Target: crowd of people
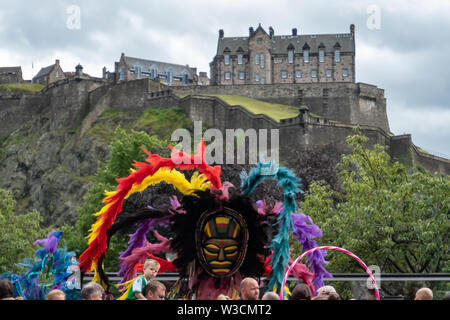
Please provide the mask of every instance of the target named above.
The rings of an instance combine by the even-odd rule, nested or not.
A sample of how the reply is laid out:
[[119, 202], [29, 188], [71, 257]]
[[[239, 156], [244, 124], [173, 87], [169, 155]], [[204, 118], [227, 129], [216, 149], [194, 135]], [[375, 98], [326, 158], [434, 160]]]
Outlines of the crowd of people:
[[[160, 268], [159, 262], [153, 259], [147, 259], [144, 264], [143, 274], [139, 276], [133, 281], [125, 294], [124, 300], [162, 300], [166, 299], [166, 286], [161, 282], [154, 279], [157, 275]], [[315, 296], [309, 286], [303, 283], [299, 283], [293, 289], [288, 300], [341, 300], [341, 297], [333, 286], [326, 285], [318, 289]], [[248, 277], [242, 280], [240, 284], [240, 294], [237, 300], [280, 300], [279, 294], [269, 291], [264, 293], [260, 299], [260, 285], [256, 279]], [[90, 282], [81, 289], [81, 300], [114, 300], [113, 296], [106, 294], [104, 288], [99, 284], [95, 282]], [[14, 288], [12, 282], [6, 279], [0, 280], [0, 300], [25, 300], [21, 297], [13, 298]], [[414, 300], [433, 300], [433, 291], [429, 288], [424, 287], [416, 291]], [[49, 292], [47, 296], [47, 300], [66, 300], [66, 295], [62, 290], [54, 289]], [[232, 300], [232, 298], [220, 293], [217, 300]], [[375, 295], [369, 291], [367, 296], [367, 300], [375, 300]], [[450, 300], [450, 294], [447, 294], [442, 300]]]

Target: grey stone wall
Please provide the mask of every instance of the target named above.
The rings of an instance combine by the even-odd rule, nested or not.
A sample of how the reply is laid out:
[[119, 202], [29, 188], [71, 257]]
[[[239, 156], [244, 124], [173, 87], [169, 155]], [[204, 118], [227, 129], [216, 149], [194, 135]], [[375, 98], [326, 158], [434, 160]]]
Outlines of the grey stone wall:
[[173, 88], [173, 93], [181, 95], [210, 94], [223, 94], [244, 96], [269, 102], [298, 106], [300, 90], [302, 95], [302, 104], [306, 105], [310, 110], [310, 112], [326, 118], [344, 123], [376, 126], [388, 133], [390, 132], [386, 109], [386, 100], [384, 96], [384, 90], [380, 89], [375, 86], [369, 85], [362, 83], [342, 83], [312, 83], [260, 85], [234, 85], [212, 86], [199, 86], [179, 88]]

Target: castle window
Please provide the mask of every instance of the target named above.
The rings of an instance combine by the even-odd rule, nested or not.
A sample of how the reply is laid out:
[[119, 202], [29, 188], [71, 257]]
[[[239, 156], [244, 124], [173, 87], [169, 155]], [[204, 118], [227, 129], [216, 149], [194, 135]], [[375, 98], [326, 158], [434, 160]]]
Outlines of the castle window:
[[313, 78], [317, 78], [317, 70], [313, 69], [311, 72], [311, 77]]
[[152, 68], [150, 71], [151, 77], [153, 79], [157, 78], [156, 77], [156, 70]]
[[258, 82], [259, 82], [259, 76], [257, 73], [255, 76], [255, 81]]
[[325, 52], [322, 48], [320, 51], [319, 49], [319, 62], [323, 63], [325, 60]]
[[348, 69], [344, 69], [342, 70], [343, 74], [343, 77], [348, 77], [349, 73], [348, 75]]
[[309, 50], [304, 50], [303, 54], [304, 58], [304, 62], [307, 63], [309, 63]]
[[260, 63], [261, 68], [264, 68], [265, 66], [265, 54], [262, 53], [261, 56], [261, 65]]
[[238, 56], [238, 64], [241, 65], [243, 64], [243, 56], [244, 55], [240, 54]]
[[137, 65], [134, 66], [135, 79], [141, 79], [141, 67]]
[[262, 77], [261, 80], [261, 84], [265, 84], [265, 77]]
[[124, 80], [124, 69], [122, 66], [119, 70], [119, 80], [122, 81]]
[[326, 72], [326, 77], [331, 78], [332, 76], [332, 70], [331, 69], [327, 69]]
[[258, 65], [259, 65], [259, 54], [256, 54], [255, 57], [255, 64]]
[[262, 44], [262, 40], [264, 39], [260, 38], [257, 38], [257, 44]]
[[229, 72], [225, 72], [225, 78], [226, 80], [230, 80], [231, 78], [231, 73]]
[[288, 72], [286, 70], [282, 70], [281, 73], [281, 78], [286, 79], [288, 76]]
[[173, 76], [172, 71], [168, 70], [167, 73], [167, 83], [168, 85], [172, 85], [173, 80]]
[[245, 72], [239, 72], [239, 79], [244, 80], [245, 78]]
[[335, 50], [335, 62], [340, 62], [340, 50]]
[[294, 63], [294, 49], [293, 51], [292, 49], [288, 51], [288, 63], [290, 64]]
[[56, 71], [55, 76], [57, 79], [59, 77], [59, 73], [60, 72]]
[[302, 71], [300, 70], [296, 70], [296, 78], [301, 78], [302, 76]]
[[225, 65], [229, 65], [230, 63], [230, 55], [225, 55]]

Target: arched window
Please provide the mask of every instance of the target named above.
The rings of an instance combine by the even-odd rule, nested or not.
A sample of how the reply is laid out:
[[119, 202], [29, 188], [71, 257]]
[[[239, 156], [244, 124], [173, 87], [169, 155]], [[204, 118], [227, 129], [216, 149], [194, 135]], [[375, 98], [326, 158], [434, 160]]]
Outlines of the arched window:
[[157, 65], [152, 65], [149, 70], [151, 78], [154, 79], [156, 78], [158, 74], [158, 70], [156, 66]]
[[303, 47], [303, 55], [304, 61], [305, 63], [309, 63], [309, 56], [310, 48], [306, 43]]
[[172, 85], [173, 81], [173, 74], [171, 69], [168, 69], [166, 72], [167, 81], [167, 85], [170, 85], [168, 86]]
[[325, 47], [322, 42], [318, 47], [319, 49], [319, 62], [321, 63], [325, 62]]
[[290, 44], [287, 49], [288, 53], [288, 63], [290, 64], [294, 63], [294, 49], [295, 49], [293, 45], [291, 44]]

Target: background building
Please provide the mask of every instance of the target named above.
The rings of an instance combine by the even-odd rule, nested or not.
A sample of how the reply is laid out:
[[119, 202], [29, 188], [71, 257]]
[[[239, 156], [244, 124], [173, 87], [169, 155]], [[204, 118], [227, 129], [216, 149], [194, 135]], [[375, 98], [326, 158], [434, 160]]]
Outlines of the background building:
[[60, 61], [59, 60], [55, 60], [55, 64], [49, 66], [41, 69], [35, 77], [33, 78], [32, 82], [41, 84], [46, 85], [66, 78], [65, 74], [60, 65]]
[[[197, 85], [198, 79], [196, 68], [192, 68], [187, 65], [181, 65], [162, 62], [129, 57], [122, 53], [120, 61], [115, 63], [115, 81], [119, 82], [149, 78], [159, 81], [165, 85], [174, 86], [178, 86]], [[108, 74], [104, 70], [104, 77]]]
[[20, 66], [16, 66], [14, 67], [0, 67], [0, 84], [18, 83], [22, 83], [24, 82], [22, 72], [22, 70]]

